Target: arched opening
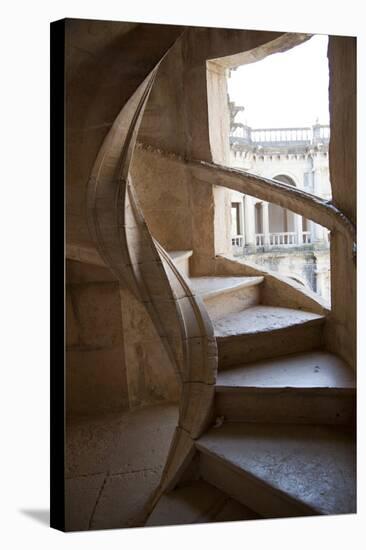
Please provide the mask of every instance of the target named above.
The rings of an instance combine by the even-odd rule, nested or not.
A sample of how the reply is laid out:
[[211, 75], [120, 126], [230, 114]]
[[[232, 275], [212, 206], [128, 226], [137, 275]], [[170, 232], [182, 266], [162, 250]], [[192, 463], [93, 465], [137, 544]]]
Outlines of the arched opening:
[[[260, 46], [256, 51], [255, 60], [250, 56], [240, 54], [226, 58], [218, 58], [207, 62], [207, 69], [210, 145], [214, 162], [249, 172], [328, 199], [331, 197], [329, 175], [326, 164], [327, 158], [320, 156], [319, 152], [328, 151], [329, 131], [327, 124], [327, 73], [323, 71], [324, 78], [317, 89], [317, 109], [321, 103], [320, 113], [297, 111], [291, 114], [292, 101], [282, 99], [290, 90], [298, 88], [298, 81], [287, 86], [274, 101], [261, 83], [267, 80], [277, 59], [286, 57], [283, 51], [279, 57], [263, 55]], [[214, 189], [215, 209], [215, 252], [222, 254], [228, 253], [267, 267], [275, 271], [292, 273], [307, 282], [307, 286], [329, 300], [330, 296], [330, 285], [320, 271], [320, 263], [324, 268], [325, 275], [329, 274], [329, 236], [323, 227], [286, 208], [248, 195], [238, 197], [236, 191]], [[292, 68], [296, 56], [311, 56], [312, 48], [318, 51], [318, 57], [323, 55], [327, 39], [319, 37], [311, 39], [313, 45], [307, 53], [307, 45], [298, 45], [286, 61]], [[242, 222], [240, 226], [237, 205], [229, 211], [234, 202], [239, 202]], [[230, 231], [225, 231], [222, 220], [228, 220]], [[225, 134], [228, 140], [217, 139]], [[254, 78], [243, 78], [250, 73]], [[229, 242], [229, 251], [224, 245]], [[323, 277], [325, 284], [318, 282]], [[318, 113], [323, 123], [319, 123]]]

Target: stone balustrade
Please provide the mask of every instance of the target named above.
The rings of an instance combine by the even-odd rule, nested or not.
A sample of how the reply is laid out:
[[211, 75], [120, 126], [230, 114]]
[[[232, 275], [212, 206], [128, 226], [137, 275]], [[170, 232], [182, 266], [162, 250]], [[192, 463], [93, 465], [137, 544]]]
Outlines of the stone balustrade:
[[244, 245], [244, 236], [242, 235], [235, 235], [237, 236], [232, 236], [232, 246], [237, 247], [241, 247], [241, 249]]
[[[274, 247], [300, 246], [306, 244], [311, 244], [312, 242], [311, 231], [302, 231], [301, 233], [293, 232], [272, 232], [268, 234], [267, 243], [266, 245], [265, 241], [266, 241], [264, 233], [255, 233], [255, 247], [261, 247], [265, 246]], [[242, 246], [240, 243], [244, 240], [243, 236], [237, 236], [233, 237], [232, 241], [233, 246]]]
[[328, 145], [330, 138], [330, 127], [327, 125], [316, 124], [311, 127], [271, 128], [252, 128], [240, 123], [234, 123], [231, 128], [230, 137], [231, 146], [235, 143], [246, 144], [250, 149], [254, 146], [270, 147], [273, 146], [283, 146], [288, 147], [292, 145], [301, 146], [307, 146], [316, 145], [320, 143]]

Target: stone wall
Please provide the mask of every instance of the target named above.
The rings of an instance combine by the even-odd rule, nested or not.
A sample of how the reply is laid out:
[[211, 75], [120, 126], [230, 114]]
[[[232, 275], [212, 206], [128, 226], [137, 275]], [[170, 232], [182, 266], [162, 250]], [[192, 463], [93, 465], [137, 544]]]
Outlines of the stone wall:
[[[330, 84], [329, 90], [331, 135], [329, 151], [330, 161], [330, 170], [333, 200], [337, 207], [347, 215], [352, 222], [356, 224], [356, 192], [357, 188], [356, 171], [356, 38], [348, 37], [330, 36], [328, 49]], [[336, 350], [355, 368], [356, 357], [356, 259], [350, 242], [343, 235], [339, 234], [332, 236], [331, 245], [332, 298], [332, 314], [327, 333], [327, 344], [330, 350]]]
[[168, 48], [172, 45], [184, 29], [173, 25], [160, 25], [76, 19], [66, 19], [65, 50], [66, 121], [66, 186], [67, 242], [90, 246], [95, 246], [88, 231], [86, 194], [88, 182], [98, 153], [105, 138], [122, 107], [140, 83], [152, 70]]
[[356, 170], [357, 166], [356, 159], [356, 103], [357, 99], [356, 90], [356, 60], [357, 50], [355, 37], [330, 36], [328, 50], [330, 83], [329, 90], [329, 102], [331, 125], [331, 137], [329, 150], [330, 160], [330, 170], [334, 203], [349, 217], [352, 222], [356, 223], [356, 197], [357, 189]]
[[121, 310], [119, 296], [119, 286], [106, 269], [77, 262], [67, 261], [67, 272], [66, 300], [67, 306], [66, 327], [67, 343], [66, 366], [66, 391], [67, 413], [90, 414], [128, 408], [129, 404]]
[[[212, 267], [217, 246], [214, 230], [215, 224], [214, 218], [223, 210], [217, 208], [216, 196], [213, 190], [213, 186], [194, 177], [189, 169], [180, 158], [172, 154], [162, 154], [159, 150], [139, 144], [135, 151], [131, 169], [131, 173], [139, 202], [150, 231], [153, 235], [167, 251], [180, 250], [194, 250], [191, 265], [192, 274], [198, 275], [206, 272]], [[222, 227], [230, 229], [230, 224], [226, 221], [217, 225], [222, 233]], [[225, 214], [230, 215], [227, 202]], [[230, 197], [225, 189], [225, 197]], [[226, 235], [225, 246], [228, 237]]]
[[260, 268], [264, 268], [282, 276], [289, 277], [300, 282], [307, 288], [317, 293], [330, 304], [330, 259], [329, 250], [288, 250], [284, 249], [280, 251], [259, 252], [244, 256], [240, 256], [241, 260], [256, 265]]
[[190, 191], [189, 180], [186, 167], [172, 156], [164, 156], [153, 150], [140, 147], [137, 147], [134, 154], [131, 173], [139, 202], [150, 231], [163, 247], [169, 250], [191, 250], [193, 245], [193, 234]]
[[180, 397], [180, 386], [176, 373], [165, 348], [144, 306], [132, 294], [128, 289], [120, 289], [120, 300], [123, 325], [125, 362], [129, 397], [129, 405], [131, 409], [155, 403], [170, 402], [178, 402]]
[[119, 410], [126, 410], [154, 403], [166, 401], [177, 401], [179, 397], [179, 388], [173, 367], [145, 309], [132, 295], [127, 289], [121, 289], [119, 284], [106, 268], [68, 260], [67, 265], [66, 305], [66, 410], [69, 415], [91, 415]]

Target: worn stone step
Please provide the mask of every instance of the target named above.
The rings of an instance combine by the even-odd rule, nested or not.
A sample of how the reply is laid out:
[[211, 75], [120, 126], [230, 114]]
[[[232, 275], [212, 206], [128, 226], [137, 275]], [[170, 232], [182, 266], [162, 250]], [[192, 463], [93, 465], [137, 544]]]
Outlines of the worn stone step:
[[238, 313], [230, 314], [225, 317], [214, 322], [214, 327], [219, 353], [219, 369], [224, 369], [234, 365], [238, 365], [273, 357], [322, 348], [322, 336], [325, 317], [311, 312], [287, 308], [258, 305]]
[[191, 277], [188, 282], [195, 294], [200, 296], [203, 301], [212, 320], [215, 321], [221, 319], [229, 314], [237, 313], [260, 303], [261, 293], [261, 284], [265, 278], [261, 276], [255, 277]]
[[217, 377], [215, 401], [215, 416], [224, 416], [226, 421], [267, 422], [345, 424], [354, 423], [356, 410], [355, 372], [345, 362], [335, 355], [322, 351], [301, 353], [263, 360], [230, 368], [219, 372]]
[[150, 515], [145, 525], [148, 526], [159, 526], [216, 522], [259, 519], [259, 515], [240, 503], [232, 499], [212, 485], [202, 480], [196, 480], [175, 489], [167, 494], [163, 495]]
[[279, 424], [225, 423], [219, 428], [212, 428], [195, 443], [200, 453], [200, 471], [203, 479], [264, 517], [286, 517], [307, 515], [356, 513], [356, 451], [354, 435], [343, 427], [307, 425]]
[[192, 250], [180, 250], [176, 251], [169, 251], [168, 253], [174, 262], [175, 264], [184, 276], [188, 278], [189, 276], [190, 271], [189, 264], [189, 258], [192, 256], [193, 252]]

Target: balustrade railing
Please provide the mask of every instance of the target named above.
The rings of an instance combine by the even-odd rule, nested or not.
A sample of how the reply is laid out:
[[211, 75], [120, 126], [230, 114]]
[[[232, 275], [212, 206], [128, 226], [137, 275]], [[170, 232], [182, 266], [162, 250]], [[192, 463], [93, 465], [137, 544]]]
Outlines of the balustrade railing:
[[237, 235], [232, 237], [232, 246], [239, 247], [243, 247], [244, 245], [244, 239], [243, 235]]
[[305, 141], [311, 141], [312, 137], [312, 128], [266, 128], [264, 129], [251, 129], [251, 140], [254, 142], [264, 143], [265, 142], [282, 142]]
[[323, 140], [329, 140], [330, 138], [330, 127], [325, 125], [319, 125], [317, 128], [318, 131], [313, 133], [316, 135], [314, 136], [318, 137]]
[[270, 233], [269, 236], [269, 242], [270, 246], [293, 245], [297, 244], [297, 234], [294, 232], [277, 232], [275, 233]]
[[310, 244], [311, 242], [311, 235], [310, 231], [304, 231], [302, 234], [302, 240], [303, 244]]
[[255, 235], [256, 241], [256, 246], [264, 246], [264, 234], [257, 234]]
[[301, 235], [295, 232], [275, 232], [269, 233], [267, 239], [267, 244], [266, 241], [266, 235], [262, 233], [255, 234], [255, 243], [257, 247], [269, 246], [270, 247], [295, 246], [306, 244], [311, 244], [311, 231], [303, 231]]
[[311, 127], [277, 128], [251, 128], [251, 127], [238, 124], [232, 130], [231, 137], [236, 138], [243, 139], [254, 144], [260, 144], [264, 145], [269, 144], [288, 144], [292, 143], [299, 144], [310, 144], [320, 142], [328, 142], [330, 138], [330, 127], [326, 125], [315, 125]]

